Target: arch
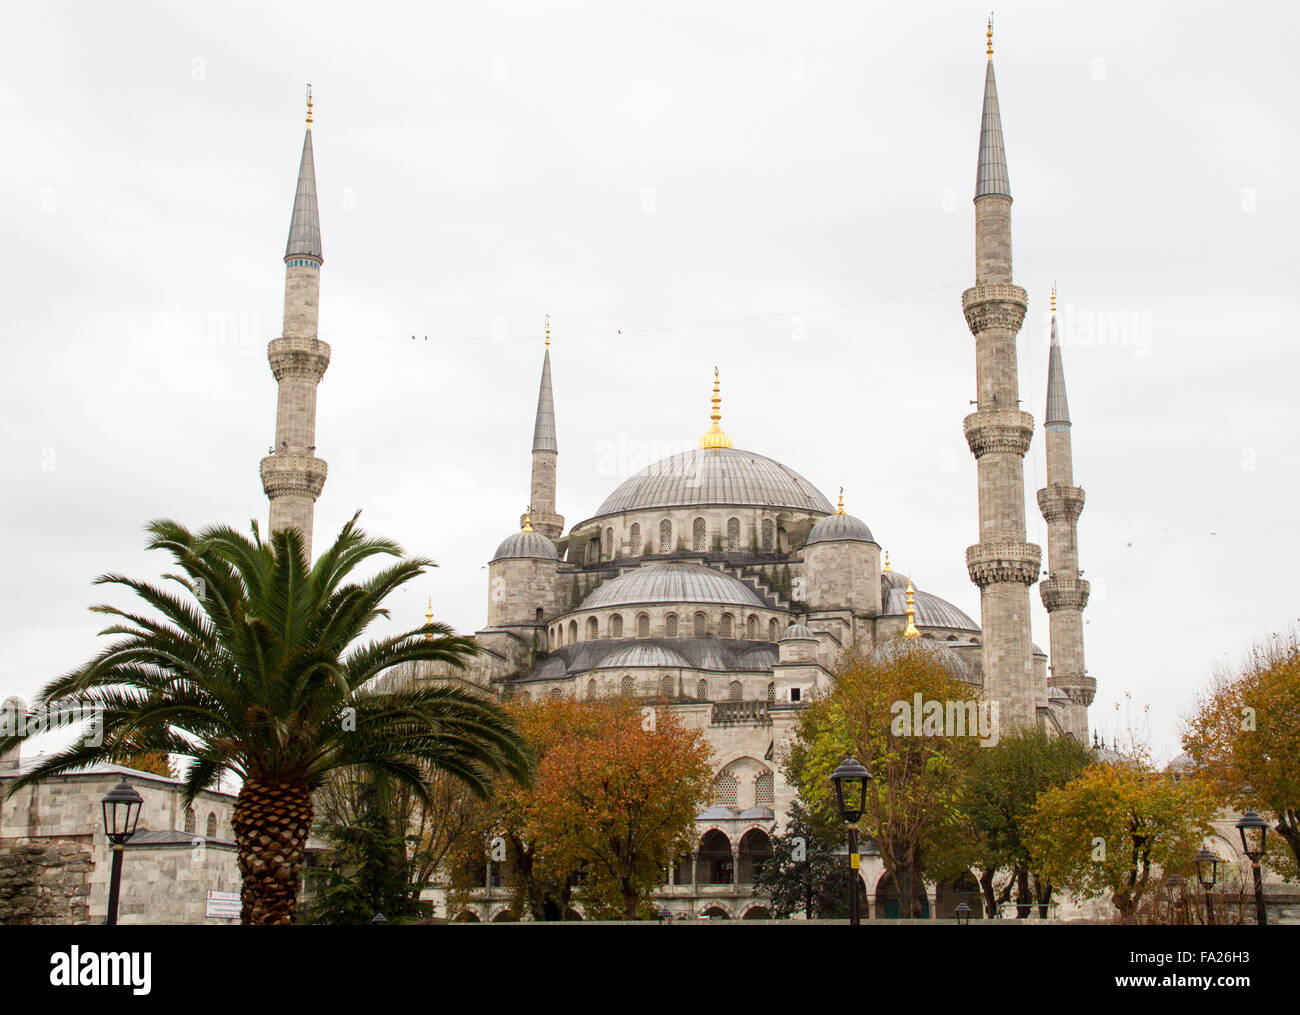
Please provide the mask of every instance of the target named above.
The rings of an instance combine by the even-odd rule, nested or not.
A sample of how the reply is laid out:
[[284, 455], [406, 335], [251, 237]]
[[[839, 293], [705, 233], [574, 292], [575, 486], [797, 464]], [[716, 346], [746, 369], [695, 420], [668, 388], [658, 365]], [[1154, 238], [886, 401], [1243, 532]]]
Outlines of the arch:
[[678, 634], [678, 623], [676, 614], [670, 613], [665, 617], [665, 635], [669, 638], [675, 638]]
[[715, 777], [713, 785], [713, 806], [737, 807], [739, 784], [735, 776], [728, 772], [722, 771]]
[[595, 677], [588, 680], [587, 691], [587, 700], [595, 700], [598, 695], [598, 686]]
[[700, 611], [695, 613], [693, 621], [693, 631], [694, 637], [699, 638], [707, 637], [708, 633], [708, 620], [707, 616], [704, 612]]
[[625, 697], [632, 697], [635, 690], [635, 683], [634, 678], [630, 675], [626, 674], [621, 678], [620, 685], [620, 693]]
[[636, 637], [641, 639], [650, 637], [650, 619], [648, 614], [644, 613], [639, 613], [636, 619]]
[[673, 875], [672, 884], [677, 886], [688, 885], [692, 884], [692, 868], [694, 861], [693, 854], [686, 853], [677, 859], [673, 866]]
[[540, 606], [536, 608], [535, 615], [535, 619], [538, 624], [542, 623], [544, 619], [544, 608]]
[[766, 832], [761, 829], [754, 828], [746, 832], [741, 838], [738, 850], [738, 881], [742, 884], [753, 884], [765, 863], [772, 857], [773, 851], [770, 838]]
[[984, 918], [984, 901], [978, 881], [970, 871], [965, 871], [951, 879], [940, 881], [935, 887], [935, 914], [937, 919], [954, 919], [956, 915], [956, 907], [964, 901], [969, 907], [973, 918]]
[[771, 771], [760, 774], [755, 782], [755, 805], [773, 807], [775, 803], [774, 794], [774, 775]]
[[780, 553], [788, 553], [790, 549], [790, 542], [788, 533], [784, 527], [779, 527], [777, 531], [777, 548]]
[[195, 834], [197, 825], [197, 818], [195, 810], [192, 806], [186, 809], [184, 820], [184, 831], [189, 834]]
[[737, 680], [731, 680], [728, 685], [728, 699], [732, 701], [738, 701], [743, 700], [743, 685], [741, 681]]
[[614, 639], [623, 638], [623, 617], [619, 614], [615, 614], [610, 618], [609, 625], [609, 637]]
[[576, 619], [570, 621], [568, 632], [568, 642], [570, 645], [578, 643], [578, 627]]
[[722, 638], [731, 639], [734, 635], [734, 619], [732, 614], [728, 613], [724, 613], [721, 617], [719, 635]]
[[481, 922], [479, 915], [471, 909], [462, 909], [453, 919], [453, 922], [466, 923], [476, 923]]
[[207, 817], [206, 824], [206, 838], [216, 838], [217, 832], [217, 819], [215, 813], [210, 812]]
[[692, 533], [692, 549], [697, 552], [701, 552], [707, 550], [707, 525], [704, 517], [696, 517], [693, 522]]
[[[880, 919], [898, 919], [900, 915], [900, 909], [898, 889], [892, 876], [886, 871], [878, 881], [875, 889], [876, 917]], [[921, 904], [922, 918], [929, 918], [929, 904], [926, 891], [922, 890], [921, 895]]]
[[766, 689], [766, 699], [768, 703], [775, 703], [775, 686], [774, 682], [769, 682]]
[[738, 552], [741, 548], [741, 530], [740, 519], [733, 517], [728, 519], [727, 524], [727, 549], [731, 552]]
[[724, 833], [716, 829], [711, 829], [705, 833], [701, 839], [697, 853], [697, 883], [709, 885], [729, 885], [734, 883], [734, 860], [730, 842]]
[[768, 626], [768, 640], [774, 642], [778, 641], [780, 636], [780, 631], [778, 621], [774, 618], [770, 618]]
[[761, 904], [755, 904], [746, 909], [740, 918], [743, 920], [768, 920], [773, 919], [772, 915], [768, 908]]
[[613, 527], [606, 527], [604, 534], [604, 557], [607, 559], [613, 559], [614, 556]]
[[633, 523], [630, 528], [630, 552], [632, 556], [639, 556], [641, 552], [641, 531], [639, 523]]
[[660, 695], [665, 698], [673, 698], [673, 680], [671, 676], [665, 674], [660, 678], [659, 685]]
[[553, 687], [548, 693], [548, 697], [552, 700], [560, 700], [562, 697], [562, 691], [557, 687]]
[[774, 522], [770, 519], [763, 519], [762, 524], [762, 550], [765, 552], [772, 552], [775, 545], [775, 529]]
[[671, 552], [673, 548], [672, 531], [672, 525], [670, 519], [665, 519], [660, 522], [659, 529], [659, 552], [665, 554]]
[[490, 920], [491, 923], [504, 922], [518, 922], [518, 918], [512, 915], [507, 907], [496, 913]]
[[746, 621], [746, 637], [750, 640], [757, 640], [758, 634], [758, 616], [751, 614]]
[[587, 623], [587, 641], [597, 640], [599, 636], [599, 626], [597, 618], [593, 616], [588, 618]]
[[700, 918], [723, 920], [729, 920], [734, 919], [726, 907], [719, 903], [714, 903], [700, 913]]
[[696, 696], [700, 701], [708, 700], [708, 681], [704, 678], [700, 678], [697, 683]]

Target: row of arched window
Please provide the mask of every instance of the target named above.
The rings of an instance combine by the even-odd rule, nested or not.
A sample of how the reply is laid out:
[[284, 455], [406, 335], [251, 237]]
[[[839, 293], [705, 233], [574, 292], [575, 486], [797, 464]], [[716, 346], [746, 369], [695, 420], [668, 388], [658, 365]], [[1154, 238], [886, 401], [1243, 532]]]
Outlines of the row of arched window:
[[[197, 827], [197, 816], [195, 808], [191, 807], [186, 810], [184, 824], [184, 831], [189, 834], [195, 834]], [[213, 838], [217, 837], [217, 819], [215, 813], [210, 812], [207, 817], [206, 824], [206, 838]]]
[[[788, 551], [788, 538], [784, 528], [778, 528], [772, 519], [763, 519], [761, 523], [759, 544], [762, 552]], [[705, 552], [710, 549], [707, 519], [701, 516], [692, 520], [690, 548], [693, 552]], [[722, 544], [729, 553], [742, 551], [742, 523], [738, 517], [727, 518], [725, 526], [725, 540]], [[657, 547], [660, 554], [672, 553], [675, 548], [673, 522], [666, 518], [659, 521]], [[641, 523], [633, 522], [629, 528], [628, 539], [630, 556], [642, 556], [643, 542]], [[601, 557], [607, 560], [615, 557], [615, 532], [613, 526], [607, 526], [600, 541]], [[597, 541], [593, 538], [589, 547], [594, 550]]]
[[[743, 634], [739, 617], [728, 612], [722, 614], [717, 624], [717, 636], [725, 639], [740, 638], [758, 640], [763, 637], [764, 628], [761, 619], [754, 613], [744, 619]], [[556, 624], [550, 630], [553, 648], [557, 648], [578, 643], [580, 630], [585, 634], [585, 641], [599, 640], [601, 635], [599, 618], [590, 615], [581, 629], [576, 619], [569, 621], [568, 625]], [[710, 617], [703, 611], [697, 611], [689, 620], [688, 629], [675, 612], [667, 614], [664, 621], [664, 636], [670, 638], [688, 636], [700, 638], [709, 637], [711, 632]], [[607, 620], [605, 638], [620, 639], [626, 637], [624, 617], [620, 614], [614, 614]], [[635, 637], [641, 639], [651, 637], [651, 622], [648, 613], [637, 613], [635, 620]], [[766, 627], [766, 640], [774, 642], [779, 640], [781, 628], [776, 618], [769, 618]]]
[[[665, 699], [675, 697], [675, 683], [671, 676], [664, 674], [658, 678], [654, 692]], [[631, 674], [624, 674], [619, 681], [619, 693], [624, 697], [636, 697], [638, 692], [636, 679]], [[733, 680], [728, 683], [727, 692], [727, 699], [733, 701], [742, 701], [744, 696], [744, 686], [741, 680]], [[710, 701], [709, 682], [704, 678], [700, 678], [696, 685], [696, 701]], [[601, 696], [600, 685], [596, 678], [589, 678], [586, 690], [586, 700], [596, 700]], [[766, 700], [770, 703], [775, 701], [775, 682], [768, 682], [766, 689]], [[553, 700], [561, 699], [564, 695], [559, 687], [552, 687], [546, 695]], [[530, 696], [526, 690], [519, 689], [514, 692], [514, 696], [522, 700], [528, 700]]]

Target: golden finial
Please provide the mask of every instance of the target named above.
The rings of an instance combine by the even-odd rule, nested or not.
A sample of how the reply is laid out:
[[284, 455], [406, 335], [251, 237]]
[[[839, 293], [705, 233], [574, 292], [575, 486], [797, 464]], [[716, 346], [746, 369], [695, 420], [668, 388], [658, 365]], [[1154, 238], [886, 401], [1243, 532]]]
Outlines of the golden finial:
[[892, 573], [892, 566], [889, 557], [889, 551], [885, 550], [885, 558], [883, 570], [883, 573]]
[[[425, 615], [426, 619], [426, 626], [432, 623], [433, 614], [431, 600], [431, 595], [428, 601], [427, 611]], [[433, 636], [432, 633], [426, 633], [424, 636], [426, 640], [432, 640]]]
[[993, 24], [992, 13], [990, 13], [988, 20], [986, 33], [987, 41], [987, 58], [991, 61], [993, 54]]
[[534, 530], [531, 524], [531, 506], [530, 504], [525, 513], [522, 526], [521, 531], [526, 533], [533, 532]]
[[307, 128], [310, 129], [313, 122], [313, 101], [312, 97], [311, 84], [307, 84], [307, 111], [306, 120]]
[[550, 323], [549, 314], [545, 314], [545, 346], [547, 350], [549, 350], [550, 342]]
[[841, 515], [845, 514], [843, 497], [844, 489], [841, 485], [839, 489], [839, 497], [836, 512], [837, 515]]
[[1056, 284], [1054, 283], [1051, 290], [1050, 305], [1051, 312], [1053, 316], [1056, 314]]
[[914, 593], [914, 588], [910, 578], [907, 589], [907, 604], [905, 612], [907, 616], [907, 625], [903, 635], [904, 638], [915, 638], [920, 637], [920, 632], [916, 627], [914, 621], [915, 616]]
[[698, 440], [698, 449], [734, 448], [733, 442], [730, 437], [724, 433], [720, 427], [721, 412], [719, 407], [721, 402], [719, 372], [716, 366], [712, 398], [711, 424], [710, 429]]

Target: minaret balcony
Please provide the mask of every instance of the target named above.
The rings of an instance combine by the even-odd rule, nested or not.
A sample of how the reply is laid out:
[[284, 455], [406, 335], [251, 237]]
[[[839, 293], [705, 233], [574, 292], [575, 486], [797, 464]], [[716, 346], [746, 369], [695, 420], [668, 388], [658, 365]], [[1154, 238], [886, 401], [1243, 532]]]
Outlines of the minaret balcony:
[[1020, 583], [1029, 586], [1037, 581], [1040, 573], [1041, 551], [1039, 546], [1031, 543], [1004, 540], [978, 543], [967, 548], [966, 555], [968, 572], [973, 583], [982, 588], [994, 584]]
[[1090, 587], [1087, 581], [1077, 578], [1047, 577], [1040, 584], [1040, 594], [1045, 608], [1050, 613], [1062, 610], [1082, 611], [1087, 604]]
[[273, 339], [268, 345], [268, 357], [273, 374], [277, 382], [288, 376], [298, 376], [312, 378], [318, 382], [327, 369], [330, 359], [330, 345], [318, 339], [309, 337], [292, 336]]
[[1013, 454], [1023, 458], [1028, 451], [1034, 431], [1034, 419], [1031, 414], [1017, 409], [984, 409], [968, 415], [963, 422], [963, 430], [971, 452], [977, 460], [987, 454], [998, 453]]
[[1085, 675], [1058, 674], [1054, 667], [1049, 682], [1050, 684], [1061, 689], [1068, 696], [1072, 703], [1089, 707], [1094, 701], [1097, 684], [1095, 678]]
[[1005, 283], [992, 283], [973, 286], [962, 293], [962, 306], [970, 331], [976, 336], [989, 329], [1005, 329], [1015, 333], [1020, 330], [1027, 308], [1027, 292], [1021, 287]]
[[313, 455], [285, 451], [265, 457], [261, 460], [260, 471], [265, 494], [270, 498], [288, 495], [309, 496], [314, 500], [319, 497], [327, 475], [327, 463]]
[[1064, 519], [1071, 521], [1077, 520], [1081, 513], [1085, 502], [1085, 494], [1083, 488], [1061, 484], [1054, 484], [1037, 491], [1037, 498], [1041, 513], [1048, 522]]

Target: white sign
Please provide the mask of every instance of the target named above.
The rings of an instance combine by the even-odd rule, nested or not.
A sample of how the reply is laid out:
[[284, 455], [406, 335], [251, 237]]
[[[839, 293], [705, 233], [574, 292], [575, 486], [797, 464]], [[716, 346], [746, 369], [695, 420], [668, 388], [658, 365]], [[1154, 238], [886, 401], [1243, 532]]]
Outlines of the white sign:
[[224, 919], [240, 919], [242, 904], [239, 893], [207, 890], [206, 917]]

